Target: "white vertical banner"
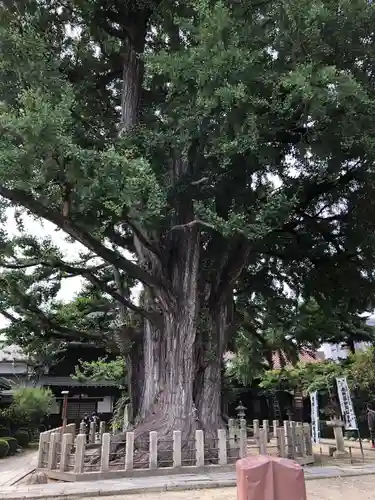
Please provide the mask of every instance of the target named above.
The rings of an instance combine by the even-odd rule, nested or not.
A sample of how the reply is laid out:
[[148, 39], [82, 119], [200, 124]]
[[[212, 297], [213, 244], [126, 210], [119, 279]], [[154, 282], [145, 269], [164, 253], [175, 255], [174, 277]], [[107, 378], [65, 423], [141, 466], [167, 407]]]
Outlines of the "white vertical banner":
[[346, 430], [358, 430], [357, 422], [356, 417], [354, 410], [346, 377], [340, 377], [336, 379], [337, 387], [341, 411]]
[[320, 437], [319, 411], [318, 402], [318, 395], [317, 391], [310, 393], [311, 411], [311, 426], [312, 442], [315, 444], [319, 443]]

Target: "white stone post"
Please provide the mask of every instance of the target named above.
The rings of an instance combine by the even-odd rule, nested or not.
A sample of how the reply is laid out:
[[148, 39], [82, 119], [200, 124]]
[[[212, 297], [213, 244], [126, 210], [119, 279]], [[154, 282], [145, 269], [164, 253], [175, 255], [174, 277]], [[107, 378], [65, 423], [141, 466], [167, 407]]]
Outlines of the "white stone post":
[[81, 422], [79, 428], [79, 434], [85, 434], [86, 432], [86, 426], [84, 422]]
[[103, 472], [108, 472], [109, 470], [110, 454], [110, 441], [111, 437], [109, 433], [104, 433], [103, 435], [102, 433], [101, 448], [101, 464], [100, 471]]
[[303, 432], [305, 447], [305, 452], [307, 456], [312, 456], [313, 454], [313, 450], [311, 433], [311, 429], [310, 424], [306, 423], [304, 424], [303, 425]]
[[37, 468], [42, 468], [45, 466], [44, 459], [45, 449], [45, 445], [48, 441], [50, 435], [46, 432], [41, 432], [39, 438], [38, 457], [37, 464]]
[[287, 452], [287, 456], [288, 458], [292, 458], [293, 456], [293, 451], [292, 442], [291, 431], [290, 422], [288, 421], [284, 421], [284, 427], [286, 443]]
[[96, 429], [96, 423], [94, 422], [90, 422], [89, 440], [90, 445], [95, 443]]
[[240, 429], [242, 430], [246, 430], [247, 428], [247, 423], [246, 419], [242, 418], [241, 420], [240, 418]]
[[287, 456], [286, 446], [285, 437], [285, 431], [283, 427], [278, 427], [276, 433], [277, 439], [278, 453], [279, 457], [284, 458], [288, 457]]
[[295, 458], [296, 454], [296, 423], [295, 421], [291, 421], [290, 424], [291, 443], [292, 453], [292, 458]]
[[158, 449], [157, 451], [158, 439], [158, 433], [155, 431], [151, 431], [149, 434], [149, 468], [152, 469], [156, 469], [157, 467], [157, 455]]
[[106, 422], [104, 421], [100, 421], [99, 434], [99, 438], [101, 443], [102, 441], [103, 435], [105, 434], [106, 430]]
[[218, 432], [218, 464], [221, 465], [226, 465], [227, 463], [227, 434], [225, 429], [219, 429]]
[[253, 420], [253, 429], [254, 437], [256, 441], [257, 443], [259, 439], [259, 435], [260, 423], [258, 419], [254, 419], [256, 420]]
[[263, 420], [262, 425], [266, 435], [266, 442], [269, 442], [269, 421], [267, 420]]
[[134, 452], [134, 432], [127, 432], [126, 435], [125, 459], [125, 470], [132, 470], [133, 468]]
[[173, 467], [181, 467], [182, 465], [181, 443], [181, 431], [173, 431]]
[[279, 426], [279, 421], [277, 420], [273, 420], [273, 436], [275, 440], [277, 437], [277, 430]]
[[58, 442], [60, 435], [60, 433], [53, 432], [50, 436], [49, 449], [48, 456], [48, 460], [47, 469], [52, 470], [56, 468], [57, 460], [57, 450]]
[[204, 435], [203, 430], [196, 430], [195, 434], [196, 454], [196, 466], [199, 467], [203, 467], [204, 465]]
[[228, 422], [229, 441], [229, 445], [230, 449], [232, 449], [236, 448], [235, 431], [235, 423], [234, 419], [229, 419]]
[[259, 454], [263, 455], [267, 455], [267, 429], [265, 428], [259, 430]]
[[247, 431], [242, 429], [240, 431], [240, 447], [239, 454], [240, 458], [243, 458], [247, 456]]
[[72, 448], [73, 442], [73, 434], [69, 433], [63, 435], [62, 440], [61, 448], [60, 463], [60, 472], [63, 472], [69, 469], [69, 460]]
[[75, 458], [74, 473], [76, 474], [80, 474], [83, 472], [84, 466], [84, 461], [86, 445], [86, 434], [81, 434], [81, 433], [76, 437], [76, 441], [75, 446], [76, 444]]

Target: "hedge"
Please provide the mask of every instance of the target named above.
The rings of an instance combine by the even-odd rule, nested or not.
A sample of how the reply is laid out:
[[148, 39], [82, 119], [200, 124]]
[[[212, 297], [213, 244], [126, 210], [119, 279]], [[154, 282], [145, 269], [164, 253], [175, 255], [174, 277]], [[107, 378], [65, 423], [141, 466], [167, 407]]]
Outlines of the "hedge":
[[12, 456], [16, 454], [18, 447], [18, 442], [16, 438], [8, 436], [8, 437], [1, 438], [8, 442], [9, 446], [8, 456]]
[[10, 447], [7, 441], [3, 439], [0, 439], [0, 458], [4, 458], [8, 455]]
[[19, 430], [13, 433], [13, 437], [17, 440], [19, 445], [21, 448], [25, 448], [28, 447], [30, 440], [30, 436], [28, 431], [26, 430]]

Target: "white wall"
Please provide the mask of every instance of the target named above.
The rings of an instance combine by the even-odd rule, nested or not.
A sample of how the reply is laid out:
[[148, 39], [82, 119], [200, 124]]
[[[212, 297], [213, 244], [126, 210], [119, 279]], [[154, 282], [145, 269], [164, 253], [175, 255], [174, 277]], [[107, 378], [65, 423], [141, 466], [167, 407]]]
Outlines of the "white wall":
[[103, 399], [103, 401], [98, 401], [97, 407], [97, 411], [99, 414], [102, 413], [112, 413], [113, 409], [113, 397], [111, 396], [105, 396]]
[[26, 374], [27, 372], [27, 367], [26, 363], [20, 363], [18, 362], [13, 364], [12, 362], [0, 362], [0, 376], [4, 374], [4, 375], [19, 374]]

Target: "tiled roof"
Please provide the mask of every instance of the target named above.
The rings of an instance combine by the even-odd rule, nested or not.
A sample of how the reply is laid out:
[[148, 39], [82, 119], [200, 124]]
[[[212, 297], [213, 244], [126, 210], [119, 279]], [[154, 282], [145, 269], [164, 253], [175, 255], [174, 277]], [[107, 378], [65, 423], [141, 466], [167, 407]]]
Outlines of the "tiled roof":
[[0, 362], [26, 362], [27, 358], [27, 356], [23, 353], [21, 348], [19, 346], [15, 345], [6, 345], [1, 348], [0, 349]]
[[[303, 363], [316, 363], [324, 359], [324, 354], [319, 352], [300, 351], [299, 356], [299, 361]], [[273, 352], [273, 369], [279, 369], [285, 366], [290, 366], [291, 364], [285, 356], [283, 360], [283, 355], [279, 352]]]

